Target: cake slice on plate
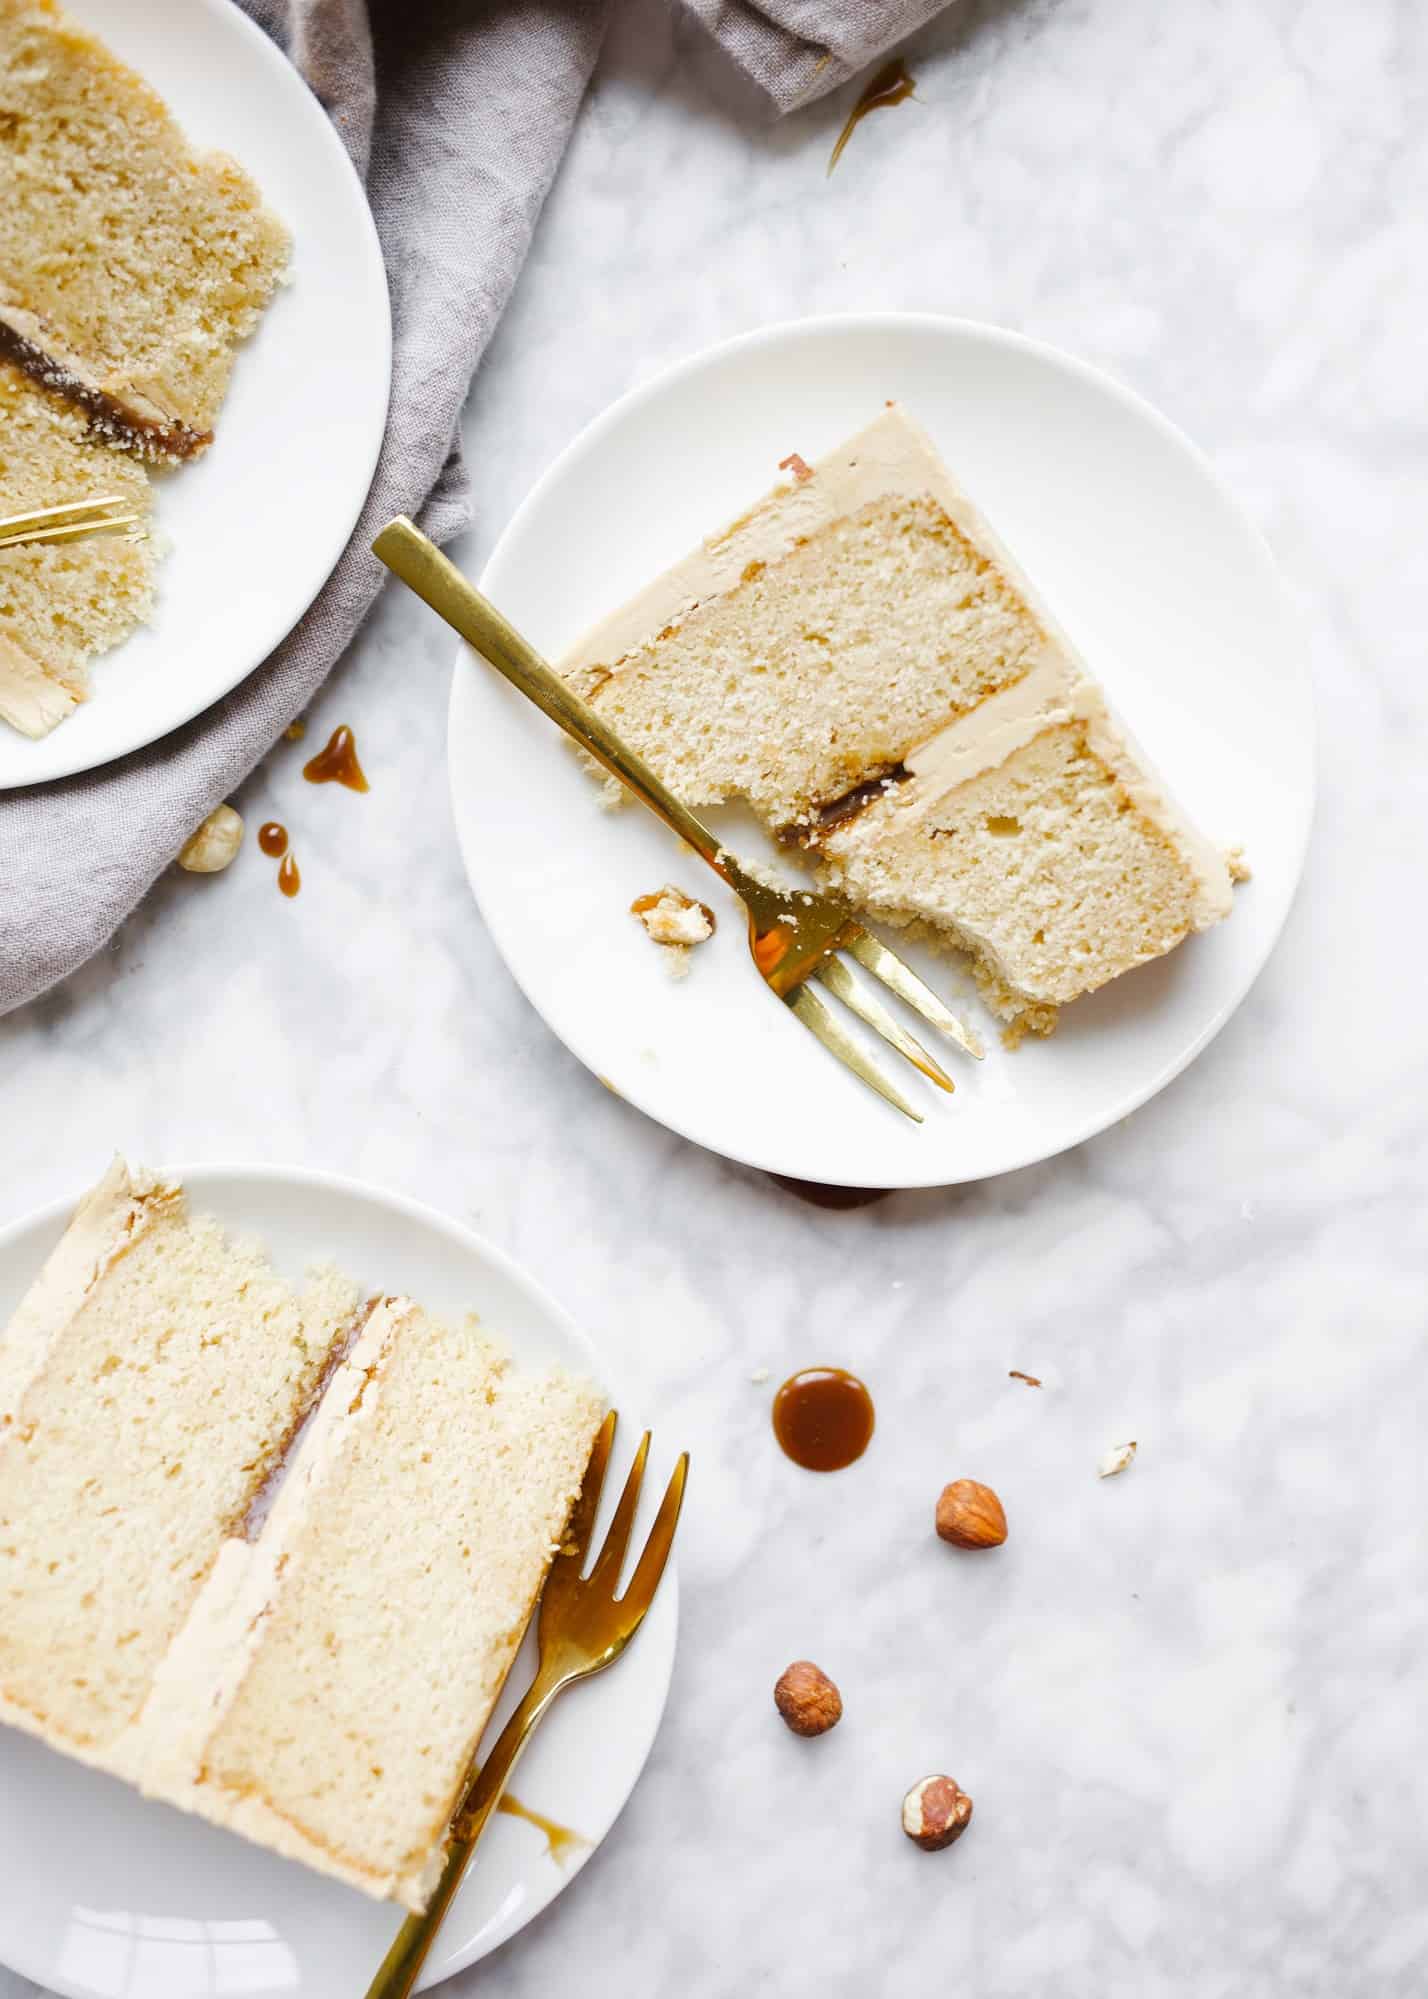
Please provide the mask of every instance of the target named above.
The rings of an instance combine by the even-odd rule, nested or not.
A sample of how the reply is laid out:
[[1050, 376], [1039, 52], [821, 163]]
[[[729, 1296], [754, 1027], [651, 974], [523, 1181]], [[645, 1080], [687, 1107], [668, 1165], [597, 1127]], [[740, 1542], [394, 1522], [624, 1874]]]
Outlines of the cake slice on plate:
[[[87, 697], [89, 661], [128, 637], [151, 611], [156, 554], [154, 540], [142, 531], [132, 537], [112, 533], [64, 544], [23, 546], [0, 550], [0, 720], [33, 739], [47, 734]], [[147, 523], [152, 505], [149, 481], [141, 465], [94, 440], [83, 413], [36, 387], [19, 368], [0, 359], [0, 518], [46, 507], [113, 495]]]
[[604, 1403], [593, 1386], [558, 1369], [525, 1374], [471, 1325], [445, 1325], [404, 1297], [359, 1301], [355, 1285], [327, 1270], [295, 1294], [254, 1247], [189, 1214], [182, 1189], [118, 1163], [87, 1198], [0, 1342], [0, 1717], [140, 1788], [364, 1890], [420, 1910], [439, 1871], [447, 1822], [577, 1495]]
[[195, 456], [210, 443], [239, 342], [254, 329], [288, 263], [289, 237], [247, 174], [230, 158], [193, 150], [157, 93], [50, 0], [0, 0], [0, 349], [45, 384], [83, 406], [109, 439], [150, 459], [179, 460]]
[[788, 480], [590, 632], [560, 663], [563, 671], [692, 808], [744, 799], [778, 838], [811, 850], [823, 884], [881, 922], [910, 925], [969, 954], [986, 1002], [1016, 1031], [1051, 1031], [1059, 1008], [1231, 912], [1231, 865], [1186, 819], [1110, 709], [1102, 690], [1001, 543], [910, 418], [892, 404], [869, 426], [812, 467], [793, 457]]

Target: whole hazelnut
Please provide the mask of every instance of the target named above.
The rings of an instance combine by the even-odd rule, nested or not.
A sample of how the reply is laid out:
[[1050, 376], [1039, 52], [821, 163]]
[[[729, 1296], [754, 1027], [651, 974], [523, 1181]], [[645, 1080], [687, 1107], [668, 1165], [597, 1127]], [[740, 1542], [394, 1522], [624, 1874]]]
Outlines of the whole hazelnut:
[[960, 1548], [971, 1550], [993, 1547], [1006, 1542], [1008, 1530], [1005, 1513], [995, 1491], [975, 1481], [964, 1479], [947, 1484], [937, 1502], [935, 1520], [937, 1534], [945, 1541]]
[[774, 1698], [779, 1714], [792, 1732], [805, 1737], [821, 1735], [835, 1726], [843, 1715], [842, 1700], [837, 1686], [819, 1667], [809, 1661], [801, 1660], [790, 1665], [779, 1678], [774, 1689]]
[[902, 1827], [907, 1837], [924, 1850], [935, 1851], [950, 1845], [960, 1837], [970, 1821], [973, 1807], [971, 1798], [948, 1775], [936, 1774], [922, 1778], [904, 1797], [901, 1814]]
[[223, 803], [209, 814], [184, 845], [177, 858], [180, 866], [189, 872], [214, 873], [226, 869], [237, 855], [244, 836], [244, 822], [235, 809]]

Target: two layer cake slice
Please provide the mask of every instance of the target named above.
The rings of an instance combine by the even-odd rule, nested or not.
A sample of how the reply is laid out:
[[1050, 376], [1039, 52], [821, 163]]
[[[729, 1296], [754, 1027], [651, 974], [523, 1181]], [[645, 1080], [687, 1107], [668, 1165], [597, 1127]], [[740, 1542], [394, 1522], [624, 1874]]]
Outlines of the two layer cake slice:
[[[422, 1909], [440, 1871], [444, 1831], [576, 1498], [604, 1404], [590, 1384], [557, 1370], [526, 1375], [473, 1326], [443, 1323], [405, 1297], [378, 1301], [356, 1346], [338, 1371], [262, 1535], [237, 1551], [175, 1647], [173, 1686], [161, 1686], [146, 1724], [157, 1746], [174, 1735], [173, 1714], [197, 1713], [203, 1731], [192, 1756], [193, 1786], [174, 1794], [205, 1816], [373, 1894]], [[214, 1707], [194, 1710], [185, 1695], [186, 1655], [222, 1657]]]
[[561, 669], [691, 807], [747, 801], [777, 838], [810, 850], [823, 883], [881, 922], [912, 926], [969, 954], [985, 999], [1016, 1031], [1052, 1029], [1059, 1006], [1158, 955], [1230, 913], [1230, 864], [1191, 824], [1112, 712], [1102, 690], [1004, 546], [904, 411], [894, 406], [811, 468], [794, 458], [787, 481], [591, 631], [561, 662]]
[[471, 1325], [443, 1324], [406, 1297], [359, 1301], [356, 1286], [329, 1270], [294, 1292], [258, 1249], [189, 1214], [182, 1189], [118, 1164], [86, 1200], [0, 1342], [0, 1717], [142, 1789], [373, 1894], [422, 1908], [438, 1870], [445, 1827], [577, 1494], [604, 1403], [593, 1386], [558, 1369], [528, 1374]]

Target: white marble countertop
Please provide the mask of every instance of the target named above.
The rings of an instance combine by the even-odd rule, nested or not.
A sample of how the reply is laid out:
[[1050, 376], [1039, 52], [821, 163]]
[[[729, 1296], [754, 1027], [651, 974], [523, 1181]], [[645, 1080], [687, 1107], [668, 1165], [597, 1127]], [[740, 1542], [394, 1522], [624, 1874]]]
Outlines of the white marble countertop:
[[[387, 601], [313, 713], [309, 740], [351, 721], [374, 783], [370, 796], [299, 793], [296, 751], [281, 745], [238, 799], [247, 818], [293, 821], [306, 880], [290, 904], [251, 845], [227, 877], [171, 876], [97, 964], [0, 1028], [0, 1215], [12, 1216], [93, 1178], [116, 1145], [153, 1162], [279, 1160], [342, 1169], [449, 1209], [530, 1265], [642, 1387], [661, 1435], [693, 1449], [682, 1643], [669, 1711], [646, 1776], [606, 1846], [543, 1919], [452, 1992], [854, 1996], [913, 1988], [978, 1995], [1420, 1995], [1428, 1984], [1424, 1767], [1424, 1189], [1428, 1155], [1421, 797], [1428, 741], [1422, 660], [1428, 16], [1405, 0], [1246, 0], [1168, 9], [1106, 0], [968, 0], [912, 44], [920, 101], [866, 123], [830, 181], [823, 168], [849, 94], [771, 128], [748, 90], [661, 0], [632, 0], [614, 33], [532, 258], [469, 407], [480, 560], [529, 483], [576, 429], [630, 383], [708, 342], [767, 320], [837, 309], [907, 307], [985, 317], [1053, 339], [1129, 381], [1203, 444], [1269, 535], [1307, 612], [1323, 726], [1321, 805], [1306, 880], [1284, 939], [1246, 1006], [1192, 1070], [1129, 1122], [1056, 1162], [962, 1192], [897, 1195], [856, 1213], [824, 1213], [661, 1132], [583, 1073], [526, 1006], [492, 951], [464, 885], [443, 793], [448, 643], [412, 601]], [[829, 1359], [863, 1372], [878, 1398], [879, 1436], [855, 1470], [818, 1481], [776, 1455], [756, 1371]], [[1004, 1551], [958, 1559], [929, 1536], [936, 1490], [961, 1473], [994, 1483], [1013, 1522]], [[903, 1788], [942, 1767], [974, 1794], [975, 1825], [953, 1852], [922, 1856], [896, 1826]], [[772, 1680], [797, 1655], [817, 1657], [843, 1685], [847, 1719], [825, 1742], [796, 1742], [773, 1716]], [[1127, 1434], [1142, 1447], [1130, 1475], [1098, 1484], [1096, 1455]], [[34, 1990], [0, 1971], [0, 1999]]]

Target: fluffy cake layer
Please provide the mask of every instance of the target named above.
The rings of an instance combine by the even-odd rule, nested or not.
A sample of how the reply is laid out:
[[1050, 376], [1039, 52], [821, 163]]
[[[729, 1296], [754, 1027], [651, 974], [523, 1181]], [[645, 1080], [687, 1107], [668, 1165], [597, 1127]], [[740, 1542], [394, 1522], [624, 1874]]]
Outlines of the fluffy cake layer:
[[1057, 1008], [1229, 913], [1232, 887], [1224, 859], [1190, 825], [1112, 716], [1101, 691], [1006, 550], [905, 413], [894, 407], [811, 469], [797, 461], [793, 478], [589, 633], [560, 665], [690, 805], [747, 799], [777, 837], [795, 837], [819, 854], [821, 879], [860, 908], [893, 923], [923, 922], [935, 937], [971, 952], [985, 995], [1004, 1018], [1047, 1031]]
[[247, 175], [229, 158], [191, 150], [158, 94], [49, 0], [0, 0], [0, 348], [32, 374], [82, 404], [110, 438], [149, 457], [192, 457], [207, 445], [228, 385], [236, 344], [253, 330], [287, 263], [289, 239]]
[[1071, 720], [1045, 730], [998, 764], [942, 794], [922, 799], [900, 786], [828, 840], [826, 873], [831, 886], [874, 916], [898, 925], [919, 919], [973, 955], [984, 997], [996, 1012], [1035, 1028], [1054, 1024], [1054, 1008], [1169, 950], [1215, 914], [1172, 835], [1137, 803], [1133, 789], [1095, 749], [1087, 723]]
[[190, 1219], [181, 1189], [117, 1163], [85, 1200], [0, 1344], [0, 1716], [105, 1766], [144, 1706], [157, 1666], [191, 1611], [225, 1537], [237, 1531], [270, 1465], [295, 1427], [356, 1301], [352, 1287], [329, 1272], [298, 1297], [271, 1269], [260, 1249], [228, 1240], [212, 1221]]
[[239, 1624], [248, 1623], [257, 1593], [260, 1628], [221, 1718], [202, 1744], [195, 1808], [365, 1890], [420, 1910], [439, 1871], [440, 1847], [463, 1777], [503, 1684], [581, 1481], [604, 1403], [589, 1385], [557, 1372], [532, 1377], [514, 1373], [504, 1352], [467, 1326], [444, 1325], [407, 1299], [383, 1300], [335, 1381], [253, 1556], [255, 1575], [239, 1593]]
[[[898, 764], [906, 746], [1025, 674], [1044, 640], [1035, 619], [934, 498], [890, 493], [871, 498], [850, 514], [797, 529], [785, 554], [749, 558], [735, 587], [678, 612], [657, 634], [617, 660], [592, 661], [587, 680], [595, 704], [688, 803], [699, 806], [742, 796], [775, 828], [792, 827], [831, 799]], [[764, 524], [756, 511], [746, 533]]]
[[[153, 539], [108, 535], [68, 544], [0, 549], [0, 719], [33, 739], [44, 735], [85, 699], [88, 661], [122, 641], [148, 616], [152, 603], [156, 559]], [[143, 521], [150, 517], [150, 481], [140, 466], [93, 440], [83, 414], [35, 387], [15, 366], [0, 361], [0, 516], [107, 495], [120, 496]]]
[[367, 1891], [420, 1909], [437, 1874], [447, 1820], [577, 1493], [604, 1403], [592, 1387], [561, 1372], [521, 1375], [490, 1340], [433, 1319], [408, 1299], [377, 1299], [359, 1313], [355, 1286], [327, 1271], [296, 1297], [254, 1247], [231, 1243], [213, 1222], [189, 1218], [182, 1190], [117, 1163], [82, 1206], [0, 1342], [0, 1717], [180, 1808], [185, 1808]]

